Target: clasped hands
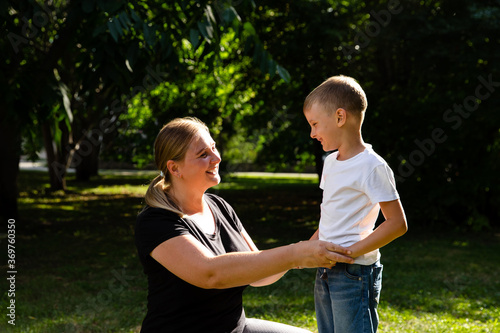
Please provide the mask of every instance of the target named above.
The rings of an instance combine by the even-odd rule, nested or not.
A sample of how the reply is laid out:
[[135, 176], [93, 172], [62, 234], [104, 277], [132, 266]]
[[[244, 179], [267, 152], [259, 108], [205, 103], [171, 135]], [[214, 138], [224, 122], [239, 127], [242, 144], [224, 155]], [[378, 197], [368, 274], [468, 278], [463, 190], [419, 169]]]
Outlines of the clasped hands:
[[305, 255], [301, 258], [300, 263], [296, 268], [312, 268], [319, 267], [332, 268], [338, 262], [346, 263], [350, 264], [354, 263], [354, 259], [349, 256], [353, 253], [346, 248], [336, 244], [324, 241], [316, 240], [311, 240], [307, 241], [302, 241], [294, 245], [302, 247], [301, 252]]

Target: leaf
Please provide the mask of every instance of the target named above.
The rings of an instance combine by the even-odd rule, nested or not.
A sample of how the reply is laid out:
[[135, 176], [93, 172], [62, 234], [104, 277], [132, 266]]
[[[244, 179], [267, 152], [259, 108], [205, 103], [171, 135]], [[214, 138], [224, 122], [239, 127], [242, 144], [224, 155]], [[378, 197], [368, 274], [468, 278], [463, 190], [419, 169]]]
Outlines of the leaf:
[[190, 31], [190, 41], [192, 45], [195, 51], [199, 43], [199, 34], [198, 30], [192, 29]]
[[272, 59], [269, 59], [268, 62], [268, 73], [270, 74], [271, 80], [275, 75], [277, 70], [277, 66], [276, 62]]
[[111, 21], [114, 23], [117, 33], [118, 31], [119, 36], [121, 36], [123, 35], [123, 31], [125, 28], [125, 26], [122, 26], [119, 20], [118, 16], [117, 16]]
[[131, 25], [131, 22], [126, 12], [121, 12], [117, 17], [120, 22], [122, 27], [124, 28], [122, 29], [126, 31], [128, 30], [128, 26]]
[[144, 38], [147, 44], [151, 46], [154, 46], [155, 42], [154, 36], [154, 32], [153, 32], [151, 27], [145, 22], [143, 24], [143, 28]]
[[260, 64], [260, 60], [262, 55], [263, 49], [262, 43], [256, 42], [254, 50], [253, 59], [254, 62], [258, 64]]
[[118, 42], [119, 34], [117, 30], [116, 31], [116, 27], [112, 20], [111, 20], [107, 22], [108, 28], [110, 33], [115, 41], [116, 42]]
[[141, 19], [133, 9], [130, 9], [132, 18], [136, 23], [139, 23], [143, 21]]
[[276, 68], [280, 77], [287, 83], [290, 83], [291, 81], [291, 77], [289, 73], [286, 69], [279, 65], [277, 65]]
[[211, 6], [207, 6], [205, 10], [205, 16], [208, 22], [214, 23], [216, 24], [217, 22], [214, 16], [213, 11]]
[[201, 33], [205, 39], [206, 41], [210, 43], [213, 39], [213, 33], [214, 31], [212, 25], [208, 22], [204, 21], [206, 22], [198, 22], [198, 28]]
[[253, 26], [250, 22], [245, 22], [243, 26], [245, 31], [247, 31], [250, 35], [254, 36], [256, 35], [256, 31]]
[[221, 16], [223, 21], [226, 23], [231, 23], [236, 18], [238, 18], [239, 21], [241, 21], [241, 19], [238, 15], [235, 9], [232, 6], [225, 9]]
[[73, 122], [73, 116], [71, 108], [71, 103], [70, 98], [69, 89], [64, 83], [60, 82], [59, 85], [59, 90], [63, 98], [63, 105], [66, 112], [67, 118], [68, 118], [70, 122]]

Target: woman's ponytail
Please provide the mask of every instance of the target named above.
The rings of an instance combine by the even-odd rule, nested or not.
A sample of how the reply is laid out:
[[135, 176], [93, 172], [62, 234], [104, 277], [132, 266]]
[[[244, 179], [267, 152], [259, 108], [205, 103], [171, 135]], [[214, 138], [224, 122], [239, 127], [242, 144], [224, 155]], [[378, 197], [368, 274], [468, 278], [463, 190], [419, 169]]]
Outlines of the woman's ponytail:
[[148, 207], [152, 207], [165, 209], [173, 212], [177, 214], [181, 217], [185, 215], [179, 208], [175, 203], [169, 196], [167, 190], [170, 185], [165, 183], [166, 178], [159, 175], [151, 182], [146, 192], [145, 198], [145, 202]]

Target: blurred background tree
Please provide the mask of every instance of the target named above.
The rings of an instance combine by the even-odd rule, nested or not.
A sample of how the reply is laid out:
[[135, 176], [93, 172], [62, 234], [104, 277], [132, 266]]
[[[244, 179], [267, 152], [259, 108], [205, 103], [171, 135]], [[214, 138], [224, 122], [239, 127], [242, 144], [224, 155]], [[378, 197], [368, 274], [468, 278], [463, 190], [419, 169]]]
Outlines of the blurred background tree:
[[[412, 224], [437, 229], [481, 230], [498, 226], [500, 201], [498, 169], [500, 151], [499, 86], [500, 5], [498, 1], [344, 1], [238, 1], [108, 2], [95, 0], [46, 5], [35, 1], [8, 2], [1, 10], [6, 35], [14, 33], [17, 39], [3, 39], [2, 83], [5, 88], [0, 110], [3, 141], [17, 143], [3, 148], [2, 156], [16, 156], [2, 166], [2, 175], [11, 174], [19, 161], [21, 137], [24, 143], [22, 154], [37, 155], [44, 136], [47, 153], [55, 146], [52, 160], [66, 167], [72, 159], [80, 178], [85, 179], [97, 172], [97, 159], [108, 164], [119, 163], [138, 168], [151, 167], [153, 141], [161, 126], [176, 116], [197, 116], [208, 124], [222, 152], [224, 164], [221, 170], [315, 171], [321, 173], [324, 154], [320, 146], [309, 137], [309, 128], [302, 114], [302, 103], [307, 94], [329, 76], [343, 74], [356, 78], [365, 89], [369, 103], [363, 131], [364, 138], [385, 158], [395, 172], [401, 196]], [[5, 178], [2, 189], [16, 182]], [[42, 26], [37, 34], [33, 30], [37, 23]], [[41, 25], [44, 12], [49, 19]], [[56, 182], [53, 188], [65, 188]]]
[[[498, 111], [500, 101], [498, 89], [500, 85], [499, 62], [499, 38], [496, 33], [500, 22], [500, 10], [498, 1], [486, 1], [474, 4], [464, 1], [297, 1], [290, 3], [283, 1], [267, 1], [252, 15], [252, 22], [265, 46], [291, 74], [292, 84], [278, 86], [276, 91], [267, 87], [259, 95], [269, 93], [264, 99], [267, 107], [284, 105], [285, 114], [280, 119], [289, 119], [287, 130], [274, 132], [273, 140], [267, 141], [260, 160], [279, 166], [283, 163], [297, 165], [303, 160], [311, 162], [310, 152], [314, 152], [314, 161], [320, 174], [324, 154], [316, 143], [311, 142], [302, 114], [302, 103], [307, 94], [329, 76], [340, 74], [352, 76], [359, 81], [367, 93], [369, 104], [363, 131], [364, 138], [389, 162], [397, 177], [399, 190], [412, 221], [426, 228], [443, 229], [479, 230], [499, 225], [499, 172], [500, 115]], [[477, 93], [480, 85], [483, 97]]]
[[[0, 150], [4, 160], [0, 174], [0, 213], [6, 218], [17, 217], [17, 178], [20, 156], [25, 153], [34, 159], [43, 146], [46, 151], [51, 190], [65, 190], [66, 169], [73, 162], [78, 180], [86, 180], [97, 173], [101, 144], [108, 144], [118, 129], [125, 125], [119, 118], [121, 114], [127, 113], [130, 100], [164, 82], [185, 82], [191, 80], [201, 62], [209, 73], [219, 61], [221, 52], [220, 39], [229, 31], [246, 43], [247, 51], [259, 55], [254, 59], [257, 66], [265, 67], [271, 75], [279, 74], [284, 80], [289, 80], [286, 70], [280, 68], [268, 53], [263, 50], [251, 24], [242, 20], [230, 1], [173, 1], [166, 3], [162, 1], [116, 1], [84, 0], [67, 2], [59, 1], [49, 2], [26, 0], [22, 1], [3, 1], [0, 6], [4, 36], [0, 45], [3, 55], [1, 84], [5, 95], [0, 104], [0, 139], [14, 143]], [[240, 2], [241, 9], [252, 8], [252, 1]]]

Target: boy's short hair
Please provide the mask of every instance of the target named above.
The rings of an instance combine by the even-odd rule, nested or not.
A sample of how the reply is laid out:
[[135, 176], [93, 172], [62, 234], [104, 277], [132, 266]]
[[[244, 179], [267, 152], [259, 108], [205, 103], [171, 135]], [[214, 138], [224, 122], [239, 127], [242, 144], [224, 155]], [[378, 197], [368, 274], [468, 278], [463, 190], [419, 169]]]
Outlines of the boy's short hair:
[[355, 115], [360, 116], [363, 120], [363, 114], [367, 107], [367, 99], [365, 93], [356, 80], [351, 77], [341, 75], [330, 77], [310, 93], [305, 100], [303, 110], [305, 112], [307, 111], [316, 103], [320, 104], [327, 111], [329, 115], [336, 111], [338, 108], [342, 108]]

